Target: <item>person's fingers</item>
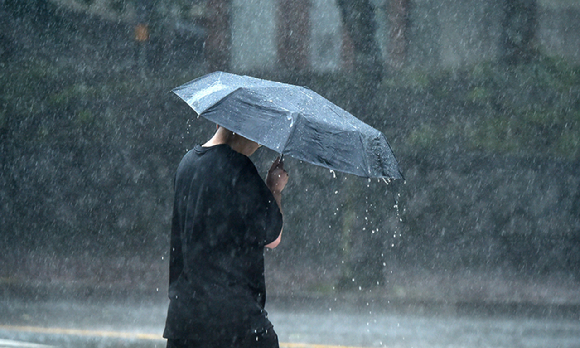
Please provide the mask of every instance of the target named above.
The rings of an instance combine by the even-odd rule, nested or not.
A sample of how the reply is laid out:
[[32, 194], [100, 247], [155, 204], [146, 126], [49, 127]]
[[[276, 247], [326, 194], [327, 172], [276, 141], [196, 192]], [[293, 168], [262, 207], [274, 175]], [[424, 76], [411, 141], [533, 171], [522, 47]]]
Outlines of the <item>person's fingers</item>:
[[280, 157], [277, 157], [274, 161], [271, 166], [270, 171], [272, 171], [278, 168], [284, 170], [283, 163], [284, 165], [284, 162], [280, 162]]

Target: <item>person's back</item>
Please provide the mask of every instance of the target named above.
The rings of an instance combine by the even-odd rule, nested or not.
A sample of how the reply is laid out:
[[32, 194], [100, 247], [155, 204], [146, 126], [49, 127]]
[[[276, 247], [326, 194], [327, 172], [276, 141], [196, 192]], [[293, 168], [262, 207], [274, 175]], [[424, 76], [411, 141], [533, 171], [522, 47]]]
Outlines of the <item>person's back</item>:
[[164, 336], [170, 340], [186, 340], [197, 345], [220, 346], [244, 346], [243, 342], [250, 337], [256, 344], [256, 337], [263, 337], [268, 329], [275, 335], [264, 310], [265, 292], [263, 250], [265, 246], [278, 238], [282, 227], [282, 215], [272, 193], [261, 178], [249, 158], [233, 150], [229, 145], [222, 144], [209, 147], [198, 146], [185, 155], [178, 168], [175, 179], [175, 194], [171, 241], [169, 298], [170, 303]]

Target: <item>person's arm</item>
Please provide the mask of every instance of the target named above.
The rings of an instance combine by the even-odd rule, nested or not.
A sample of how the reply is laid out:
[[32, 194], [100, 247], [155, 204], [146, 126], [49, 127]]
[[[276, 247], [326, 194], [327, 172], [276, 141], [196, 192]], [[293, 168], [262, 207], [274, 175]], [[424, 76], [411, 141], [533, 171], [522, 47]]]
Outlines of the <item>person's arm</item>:
[[[288, 173], [284, 170], [283, 166], [283, 162], [280, 162], [280, 158], [277, 158], [273, 163], [268, 173], [266, 180], [266, 184], [272, 193], [272, 194], [282, 214], [281, 197], [281, 193], [288, 181]], [[276, 240], [266, 245], [266, 247], [270, 248], [274, 248], [278, 246], [281, 240], [281, 235], [283, 230], [283, 226], [279, 235]]]

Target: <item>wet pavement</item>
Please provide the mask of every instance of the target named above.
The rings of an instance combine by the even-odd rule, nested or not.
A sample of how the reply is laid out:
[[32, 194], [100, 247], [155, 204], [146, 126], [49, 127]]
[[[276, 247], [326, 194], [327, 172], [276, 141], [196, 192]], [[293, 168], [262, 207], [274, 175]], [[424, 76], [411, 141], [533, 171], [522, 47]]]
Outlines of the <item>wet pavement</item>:
[[[268, 305], [269, 315], [279, 336], [282, 347], [292, 348], [305, 347], [327, 348], [340, 346], [353, 347], [496, 347], [558, 347], [565, 348], [580, 347], [580, 322], [576, 307], [568, 308], [549, 306], [537, 306], [490, 305], [403, 303], [393, 304], [387, 301], [335, 298], [271, 298]], [[114, 299], [85, 301], [73, 300], [58, 300], [12, 299], [0, 301], [0, 347], [32, 347], [40, 348], [39, 344], [57, 347], [132, 347], [164, 347], [165, 343], [161, 336], [165, 316], [166, 302], [148, 299], [143, 301]]]

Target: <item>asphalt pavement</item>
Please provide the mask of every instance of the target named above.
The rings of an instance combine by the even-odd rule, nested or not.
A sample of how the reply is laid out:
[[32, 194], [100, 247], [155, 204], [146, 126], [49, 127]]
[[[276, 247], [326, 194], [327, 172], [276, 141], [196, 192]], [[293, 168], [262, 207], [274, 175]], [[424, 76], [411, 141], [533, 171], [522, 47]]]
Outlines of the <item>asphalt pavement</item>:
[[[527, 308], [523, 305], [507, 307], [500, 310], [501, 305], [489, 306], [463, 304], [391, 303], [387, 300], [372, 300], [354, 297], [331, 297], [270, 298], [267, 308], [271, 319], [279, 336], [282, 348], [292, 348], [387, 347], [391, 348], [422, 347], [482, 347], [507, 348], [517, 347], [532, 348], [549, 347], [580, 348], [580, 322], [576, 308]], [[92, 347], [106, 348], [110, 347], [145, 348], [164, 347], [165, 343], [161, 336], [167, 303], [163, 300], [156, 299], [115, 298], [64, 299], [4, 298], [0, 303], [0, 347]]]

